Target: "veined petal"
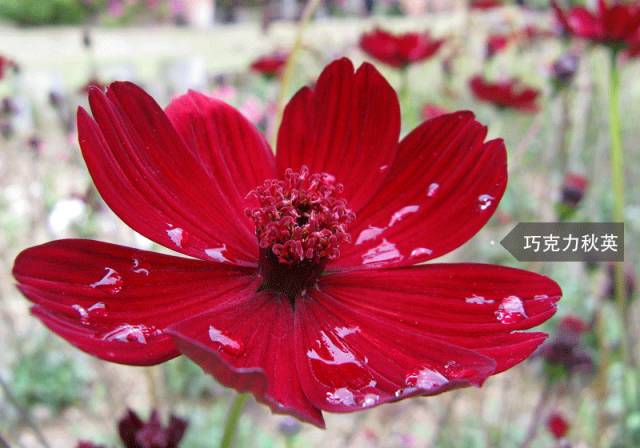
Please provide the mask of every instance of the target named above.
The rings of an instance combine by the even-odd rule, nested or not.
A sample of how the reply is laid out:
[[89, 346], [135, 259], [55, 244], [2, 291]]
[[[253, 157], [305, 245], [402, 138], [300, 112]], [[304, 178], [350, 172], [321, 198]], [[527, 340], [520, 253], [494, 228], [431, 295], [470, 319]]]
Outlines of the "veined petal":
[[165, 333], [167, 326], [186, 319], [215, 305], [235, 301], [238, 294], [256, 281], [255, 269], [245, 268], [165, 255], [96, 241], [71, 239], [55, 241], [27, 249], [16, 258], [13, 273], [23, 294], [35, 304], [33, 311], [49, 328], [83, 351], [109, 361], [133, 365], [151, 365], [170, 359], [180, 354], [170, 336]]
[[312, 173], [325, 172], [336, 177], [336, 182], [344, 184], [344, 193], [350, 208], [357, 212], [374, 194], [385, 178], [384, 171], [392, 162], [396, 154], [400, 129], [400, 112], [397, 96], [393, 89], [372, 65], [365, 63], [356, 71], [348, 59], [341, 59], [330, 64], [321, 74], [314, 89], [304, 88], [297, 93], [286, 107], [279, 132], [276, 158], [278, 170], [283, 173], [288, 167], [297, 171], [303, 165], [307, 165]]
[[175, 130], [164, 111], [143, 90], [131, 83], [116, 82], [110, 86], [107, 95], [98, 89], [91, 88], [89, 98], [95, 121], [81, 108], [78, 114], [79, 140], [87, 166], [98, 189], [107, 203], [121, 219], [141, 234], [169, 248], [197, 258], [243, 265], [255, 265], [258, 251], [255, 237], [244, 215], [211, 178], [199, 159]]
[[[343, 297], [345, 291], [341, 288], [325, 287], [324, 279], [317, 290], [311, 290], [308, 298], [301, 298], [296, 304], [296, 320], [295, 359], [304, 392], [311, 402], [319, 408], [333, 412], [351, 412], [410, 397], [434, 395], [445, 391], [474, 384], [479, 385], [496, 369], [494, 360], [482, 354], [431, 336], [421, 329], [398, 325], [386, 316], [360, 305], [347, 304]], [[361, 292], [367, 294], [373, 290], [362, 286]]]
[[250, 392], [259, 401], [269, 406], [274, 413], [289, 414], [320, 427], [324, 427], [324, 421], [320, 411], [312, 405], [302, 391], [292, 356], [293, 332], [293, 307], [287, 298], [266, 292], [258, 292], [254, 290], [244, 295], [239, 303], [214, 308], [202, 314], [174, 326], [167, 332], [173, 335], [180, 351], [198, 364], [222, 384], [242, 392]]
[[310, 290], [311, 299], [301, 298], [296, 304], [296, 360], [305, 395], [319, 408], [336, 412], [349, 412], [410, 396], [436, 394], [453, 388], [482, 383], [488, 376], [505, 370], [527, 358], [545, 338], [544, 333], [523, 333], [519, 331], [539, 324], [553, 315], [560, 291], [555, 282], [537, 274], [498, 266], [462, 264], [458, 265], [437, 265], [332, 274], [322, 277], [316, 290]]
[[493, 214], [504, 192], [507, 180], [506, 151], [502, 140], [485, 141], [487, 131], [470, 112], [459, 112], [438, 117], [422, 124], [402, 140], [395, 162], [391, 167], [385, 186], [378, 193], [375, 200], [359, 212], [354, 226], [349, 229], [353, 243], [341, 245], [341, 256], [329, 268], [335, 270], [359, 267], [373, 268], [382, 266], [414, 264], [446, 254], [466, 242], [482, 228]]

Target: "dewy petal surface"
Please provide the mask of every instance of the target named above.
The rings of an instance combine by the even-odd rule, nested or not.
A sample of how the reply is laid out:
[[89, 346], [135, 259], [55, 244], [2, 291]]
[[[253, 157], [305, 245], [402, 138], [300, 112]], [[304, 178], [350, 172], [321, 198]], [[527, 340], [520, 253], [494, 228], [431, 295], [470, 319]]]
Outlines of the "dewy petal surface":
[[526, 333], [522, 331], [542, 323], [554, 314], [562, 291], [552, 280], [531, 272], [491, 265], [469, 264], [435, 264], [414, 267], [338, 273], [322, 277], [317, 288], [310, 290], [311, 300], [300, 299], [296, 304], [296, 363], [305, 393], [316, 406], [331, 411], [350, 411], [411, 395], [427, 395], [441, 392], [450, 388], [482, 383], [488, 376], [505, 370], [527, 358], [546, 337], [545, 333]]
[[302, 390], [292, 355], [294, 340], [294, 323], [293, 308], [287, 297], [266, 292], [253, 292], [249, 292], [237, 303], [219, 307], [176, 325], [168, 331], [174, 336], [180, 350], [225, 386], [252, 393], [258, 401], [265, 403], [276, 413], [285, 413], [324, 428], [324, 421], [320, 411], [312, 405]]
[[396, 155], [400, 130], [400, 111], [396, 92], [372, 65], [364, 62], [355, 73], [352, 63], [346, 58], [331, 63], [321, 74], [313, 90], [307, 87], [302, 89], [294, 96], [285, 109], [282, 124], [279, 131], [276, 157], [278, 170], [282, 173], [288, 168], [298, 171], [302, 165], [307, 165], [311, 173], [325, 172], [336, 177], [336, 182], [344, 184], [344, 194], [350, 208], [356, 212], [371, 199], [385, 178], [384, 170], [389, 167]]
[[[203, 150], [189, 146], [176, 131], [165, 113], [150, 96], [131, 82], [111, 84], [106, 95], [97, 88], [92, 88], [89, 97], [94, 120], [82, 108], [78, 114], [79, 139], [85, 160], [94, 181], [102, 196], [115, 213], [136, 231], [160, 244], [193, 257], [221, 262], [255, 266], [257, 243], [241, 208], [235, 206], [235, 198], [210, 179], [211, 164], [202, 164]], [[217, 117], [225, 117], [227, 125], [235, 120], [236, 128], [231, 128], [228, 135], [237, 136], [244, 125], [240, 116], [222, 112]], [[241, 172], [246, 165], [229, 163], [228, 154], [246, 149], [224, 148], [220, 145], [210, 150], [223, 152], [225, 165]], [[270, 169], [267, 165], [251, 172], [255, 176]], [[244, 141], [260, 144], [256, 139], [247, 134]], [[238, 143], [238, 139], [227, 138], [227, 142], [232, 146]], [[193, 131], [187, 137], [188, 144], [193, 144]], [[259, 157], [255, 163], [269, 163]], [[207, 131], [198, 128], [198, 137]], [[194, 127], [204, 124], [200, 121], [194, 121]]]
[[59, 240], [24, 250], [16, 259], [13, 272], [22, 293], [35, 304], [33, 311], [51, 330], [85, 352], [109, 361], [133, 365], [151, 365], [171, 359], [179, 354], [171, 337], [164, 332], [168, 326], [202, 312], [215, 305], [234, 301], [247, 287], [255, 289], [255, 270], [216, 263], [170, 256], [91, 240]]
[[446, 254], [467, 241], [481, 229], [493, 214], [504, 192], [507, 180], [506, 151], [502, 140], [485, 141], [487, 129], [476, 121], [472, 112], [459, 112], [438, 117], [422, 124], [402, 140], [395, 162], [390, 168], [387, 180], [372, 202], [359, 212], [354, 225], [350, 228], [352, 243], [341, 245], [341, 257], [328, 267], [333, 270], [361, 267], [372, 268], [394, 265], [411, 265]]

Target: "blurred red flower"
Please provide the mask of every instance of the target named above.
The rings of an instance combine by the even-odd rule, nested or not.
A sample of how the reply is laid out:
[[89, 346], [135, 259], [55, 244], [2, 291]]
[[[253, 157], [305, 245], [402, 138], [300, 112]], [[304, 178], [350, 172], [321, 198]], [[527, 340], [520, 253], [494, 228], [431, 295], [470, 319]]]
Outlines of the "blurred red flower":
[[157, 411], [152, 411], [148, 421], [144, 421], [133, 411], [129, 409], [126, 414], [118, 423], [118, 428], [119, 434], [125, 448], [177, 448], [188, 426], [188, 422], [181, 418], [171, 415], [168, 423], [165, 427], [161, 421]]
[[558, 440], [563, 439], [568, 432], [570, 427], [568, 422], [562, 414], [558, 412], [554, 412], [549, 415], [547, 422], [547, 428], [550, 433]]
[[571, 172], [565, 174], [561, 192], [561, 202], [566, 205], [574, 208], [578, 206], [582, 200], [584, 196], [589, 183], [587, 178], [583, 175]]
[[12, 60], [7, 58], [7, 57], [0, 55], [0, 81], [5, 75], [7, 70], [11, 68], [15, 68], [16, 66], [15, 62]]
[[503, 50], [506, 49], [510, 41], [509, 36], [500, 34], [491, 35], [487, 38], [485, 54], [487, 58], [491, 58]]
[[536, 89], [525, 86], [518, 81], [513, 79], [504, 81], [491, 82], [486, 80], [481, 75], [476, 75], [469, 80], [469, 85], [475, 97], [480, 100], [491, 103], [502, 108], [510, 108], [528, 112], [534, 112], [538, 110], [538, 106], [536, 102], [540, 92]]
[[627, 56], [630, 57], [640, 57], [640, 29], [629, 41], [629, 46], [626, 52]]
[[421, 115], [424, 120], [428, 120], [450, 113], [447, 109], [437, 105], [430, 103], [423, 105]]
[[102, 197], [127, 224], [151, 240], [193, 258], [177, 257], [90, 240], [59, 240], [25, 250], [17, 257], [13, 271], [20, 290], [36, 305], [31, 309], [50, 329], [91, 355], [122, 364], [151, 365], [185, 354], [228, 387], [249, 392], [276, 411], [324, 427], [322, 411], [352, 412], [413, 396], [426, 396], [482, 382], [526, 359], [547, 336], [540, 332], [524, 332], [553, 316], [562, 291], [551, 279], [534, 273], [500, 266], [468, 263], [415, 265], [448, 253], [463, 244], [485, 225], [502, 197], [507, 182], [506, 151], [502, 140], [486, 141], [487, 130], [469, 111], [449, 114], [424, 122], [400, 141], [400, 110], [396, 93], [372, 65], [364, 63], [356, 72], [350, 60], [340, 59], [324, 69], [313, 89], [303, 88], [287, 104], [279, 132], [276, 157], [265, 139], [239, 112], [224, 103], [195, 92], [178, 97], [164, 111], [140, 88], [129, 82], [114, 82], [106, 92], [91, 88], [88, 98], [94, 118], [81, 108], [78, 114], [79, 140], [87, 166]]
[[470, 6], [472, 9], [485, 10], [491, 9], [503, 6], [502, 0], [471, 0]]
[[270, 54], [260, 57], [253, 61], [250, 66], [250, 69], [267, 77], [276, 77], [280, 75], [286, 64], [288, 57], [288, 53], [280, 52]]
[[557, 1], [553, 0], [552, 3], [557, 20], [565, 33], [606, 45], [619, 49], [627, 46], [629, 41], [640, 28], [640, 6], [637, 2], [625, 3], [616, 1], [598, 0], [597, 9], [591, 10], [582, 6], [575, 6], [566, 11], [559, 7]]
[[444, 42], [444, 39], [433, 39], [428, 32], [420, 33], [406, 33], [396, 35], [378, 28], [368, 33], [363, 34], [360, 39], [360, 46], [362, 50], [375, 59], [381, 62], [396, 68], [404, 68], [411, 64], [423, 61], [433, 56], [440, 48]]

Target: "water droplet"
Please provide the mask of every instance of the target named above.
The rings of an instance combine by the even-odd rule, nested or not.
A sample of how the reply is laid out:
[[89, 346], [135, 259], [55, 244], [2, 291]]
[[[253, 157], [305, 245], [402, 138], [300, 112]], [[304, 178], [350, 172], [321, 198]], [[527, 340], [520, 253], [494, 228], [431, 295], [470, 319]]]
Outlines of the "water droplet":
[[81, 324], [87, 326], [91, 324], [91, 319], [105, 317], [107, 314], [106, 309], [106, 305], [102, 302], [98, 302], [86, 309], [78, 304], [72, 305], [72, 308], [79, 314], [80, 318]]
[[550, 297], [546, 294], [542, 294], [540, 295], [536, 295], [534, 296], [534, 300], [548, 300], [549, 298]]
[[427, 196], [430, 197], [434, 197], [436, 193], [440, 186], [440, 184], [434, 182], [429, 185], [427, 191]]
[[379, 395], [372, 393], [368, 393], [366, 394], [365, 394], [362, 400], [360, 405], [363, 407], [369, 407], [374, 405], [379, 401], [380, 397]]
[[364, 254], [362, 256], [363, 263], [366, 264], [375, 263], [392, 260], [400, 260], [403, 258], [397, 248], [395, 244], [392, 243], [385, 239], [383, 239], [382, 243], [375, 247], [369, 250]]
[[394, 225], [398, 222], [402, 220], [405, 216], [412, 213], [416, 213], [420, 207], [417, 205], [410, 205], [402, 208], [394, 213], [391, 218], [389, 222], [388, 227], [390, 227]]
[[354, 364], [357, 366], [362, 366], [361, 362], [356, 358], [354, 354], [349, 351], [343, 344], [334, 342], [324, 331], [320, 331], [321, 340], [317, 341], [318, 345], [325, 348], [327, 350], [329, 357], [323, 357], [314, 349], [309, 349], [307, 352], [307, 358], [319, 361], [327, 365], [335, 365]]
[[411, 253], [411, 257], [418, 257], [424, 255], [431, 255], [433, 251], [430, 249], [422, 247], [418, 247], [418, 248], [413, 249]]
[[149, 337], [154, 336], [161, 336], [162, 331], [152, 326], [148, 326], [140, 324], [138, 325], [124, 324], [117, 327], [111, 331], [104, 334], [101, 338], [102, 340], [110, 342], [119, 342], [128, 343], [133, 342], [141, 344], [146, 344]]
[[166, 231], [167, 234], [170, 239], [177, 247], [182, 248], [184, 243], [186, 245], [188, 233], [179, 227], [174, 227], [170, 225], [170, 229]]
[[327, 402], [338, 405], [344, 405], [351, 406], [355, 404], [355, 398], [353, 392], [348, 389], [344, 387], [338, 388], [333, 392], [326, 392], [326, 398]]
[[510, 324], [520, 322], [527, 317], [522, 300], [518, 297], [513, 295], [507, 297], [502, 300], [497, 310], [495, 311], [495, 315], [498, 321], [504, 324]]
[[232, 355], [238, 355], [243, 353], [244, 349], [243, 344], [231, 338], [226, 335], [220, 330], [211, 325], [210, 324], [208, 332], [210, 340], [215, 343], [219, 345], [218, 349], [228, 353]]
[[465, 298], [465, 302], [469, 304], [490, 304], [495, 303], [495, 300], [485, 298], [485, 297], [474, 294], [470, 297]]
[[209, 257], [216, 261], [223, 263], [226, 262], [230, 262], [230, 260], [225, 257], [222, 253], [223, 252], [227, 250], [226, 245], [227, 244], [223, 244], [221, 247], [213, 248], [209, 248], [205, 250], [205, 254]]
[[87, 310], [79, 304], [75, 304], [71, 306], [80, 316], [81, 322], [84, 326], [89, 324], [88, 320], [89, 316]]
[[405, 387], [407, 388], [402, 388], [395, 391], [394, 395], [398, 398], [405, 397], [411, 394], [413, 394], [419, 390], [417, 387]]
[[133, 265], [132, 270], [134, 273], [141, 274], [148, 276], [150, 272], [147, 268], [142, 267], [140, 259], [134, 258], [132, 260]]
[[453, 379], [461, 379], [476, 378], [480, 375], [478, 371], [472, 367], [464, 366], [460, 364], [454, 360], [450, 360], [445, 364], [444, 369], [446, 374], [448, 378]]
[[368, 226], [368, 228], [362, 231], [359, 235], [354, 245], [359, 245], [371, 240], [373, 240], [386, 229], [378, 227], [372, 226]]
[[354, 327], [336, 327], [334, 330], [337, 335], [342, 338], [360, 332], [360, 328], [356, 326]]
[[492, 195], [487, 194], [483, 194], [478, 197], [478, 205], [480, 209], [484, 211], [490, 207], [495, 199]]
[[406, 375], [405, 382], [408, 386], [419, 388], [417, 389], [430, 390], [437, 389], [447, 384], [450, 381], [444, 376], [438, 372], [427, 368]]
[[389, 167], [389, 165], [385, 164], [386, 165], [382, 165], [379, 167], [379, 171], [381, 172], [385, 172]]
[[90, 287], [101, 290], [113, 295], [118, 294], [122, 290], [123, 284], [123, 280], [121, 275], [115, 270], [109, 267], [105, 267], [106, 273], [101, 279], [94, 283], [90, 284]]

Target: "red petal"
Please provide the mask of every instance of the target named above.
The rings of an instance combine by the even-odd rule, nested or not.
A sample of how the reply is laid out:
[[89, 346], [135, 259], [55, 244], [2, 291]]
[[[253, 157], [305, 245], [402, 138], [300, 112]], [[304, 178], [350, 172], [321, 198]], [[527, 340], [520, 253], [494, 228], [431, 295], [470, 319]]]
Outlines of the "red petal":
[[372, 197], [385, 178], [381, 170], [392, 163], [396, 153], [400, 129], [400, 112], [397, 96], [389, 84], [372, 65], [365, 63], [355, 72], [349, 59], [341, 59], [330, 64], [321, 74], [314, 90], [305, 88], [298, 92], [286, 107], [278, 137], [277, 164], [281, 173], [287, 168], [297, 169], [306, 164], [312, 173], [325, 172], [335, 176], [337, 181], [343, 184], [348, 206], [356, 211]]
[[504, 192], [507, 180], [506, 151], [501, 139], [484, 143], [486, 128], [479, 123], [469, 111], [440, 116], [422, 124], [402, 140], [396, 160], [392, 166], [384, 188], [377, 193], [376, 199], [358, 213], [355, 226], [349, 229], [354, 243], [342, 245], [340, 258], [332, 265], [331, 269], [342, 269], [355, 266], [378, 267], [382, 265], [398, 265], [414, 264], [446, 254], [467, 241], [483, 227], [495, 210]]
[[173, 127], [163, 110], [143, 90], [131, 83], [114, 83], [109, 87], [108, 97], [98, 89], [91, 89], [89, 97], [95, 121], [82, 109], [78, 113], [79, 139], [88, 168], [101, 195], [118, 216], [138, 232], [164, 246], [198, 258], [249, 265], [255, 264], [258, 250], [256, 240], [249, 222], [241, 209], [237, 209], [232, 201], [225, 200], [227, 192], [221, 190]]
[[583, 7], [575, 7], [570, 10], [567, 20], [572, 33], [577, 36], [589, 39], [602, 39], [604, 35], [601, 24], [597, 18], [587, 9]]
[[264, 292], [256, 294], [255, 290], [245, 294], [240, 302], [215, 308], [203, 314], [173, 326], [168, 332], [174, 335], [176, 343], [181, 352], [190, 358], [224, 385], [245, 392], [251, 392], [257, 400], [269, 406], [273, 412], [289, 414], [323, 428], [324, 422], [320, 411], [309, 402], [302, 390], [291, 354], [291, 345], [294, 341], [293, 330], [293, 308], [288, 299]]
[[233, 299], [235, 295], [255, 281], [255, 270], [171, 256], [89, 240], [59, 240], [25, 250], [16, 259], [13, 273], [23, 294], [36, 305], [32, 310], [49, 328], [83, 351], [109, 361], [133, 365], [151, 365], [171, 359], [179, 354], [172, 340], [164, 331], [167, 326], [190, 317], [214, 305]]
[[[401, 342], [404, 331], [477, 353], [495, 360], [495, 373], [505, 370], [527, 358], [546, 337], [543, 333], [521, 333], [551, 318], [556, 310], [555, 304], [561, 296], [561, 291], [557, 284], [548, 278], [534, 273], [500, 266], [476, 264], [434, 264], [404, 268], [350, 272], [328, 275], [321, 278], [319, 288], [325, 295], [335, 297], [335, 302], [321, 301], [323, 306], [349, 323], [349, 327], [360, 326], [373, 319], [380, 321], [377, 337], [398, 347], [431, 346], [431, 342], [407, 344]], [[431, 366], [447, 377], [442, 364], [432, 363]], [[454, 360], [460, 368], [465, 367], [464, 359], [448, 358]], [[380, 342], [378, 350], [385, 350], [385, 342]], [[371, 356], [369, 352], [362, 353]]]
[[[349, 288], [333, 287], [332, 280], [327, 278], [327, 283], [323, 280], [319, 290], [311, 290], [312, 300], [303, 298], [296, 302], [296, 334], [295, 357], [304, 392], [314, 405], [324, 410], [335, 412], [350, 412], [417, 395], [433, 395], [458, 387], [481, 384], [495, 369], [495, 362], [482, 354], [451, 344], [440, 338], [433, 337], [422, 329], [399, 325], [387, 316], [369, 308], [365, 303], [380, 297], [371, 289], [361, 286], [357, 294], [362, 293], [363, 304], [353, 304]], [[406, 313], [405, 318], [411, 318], [411, 313]]]

